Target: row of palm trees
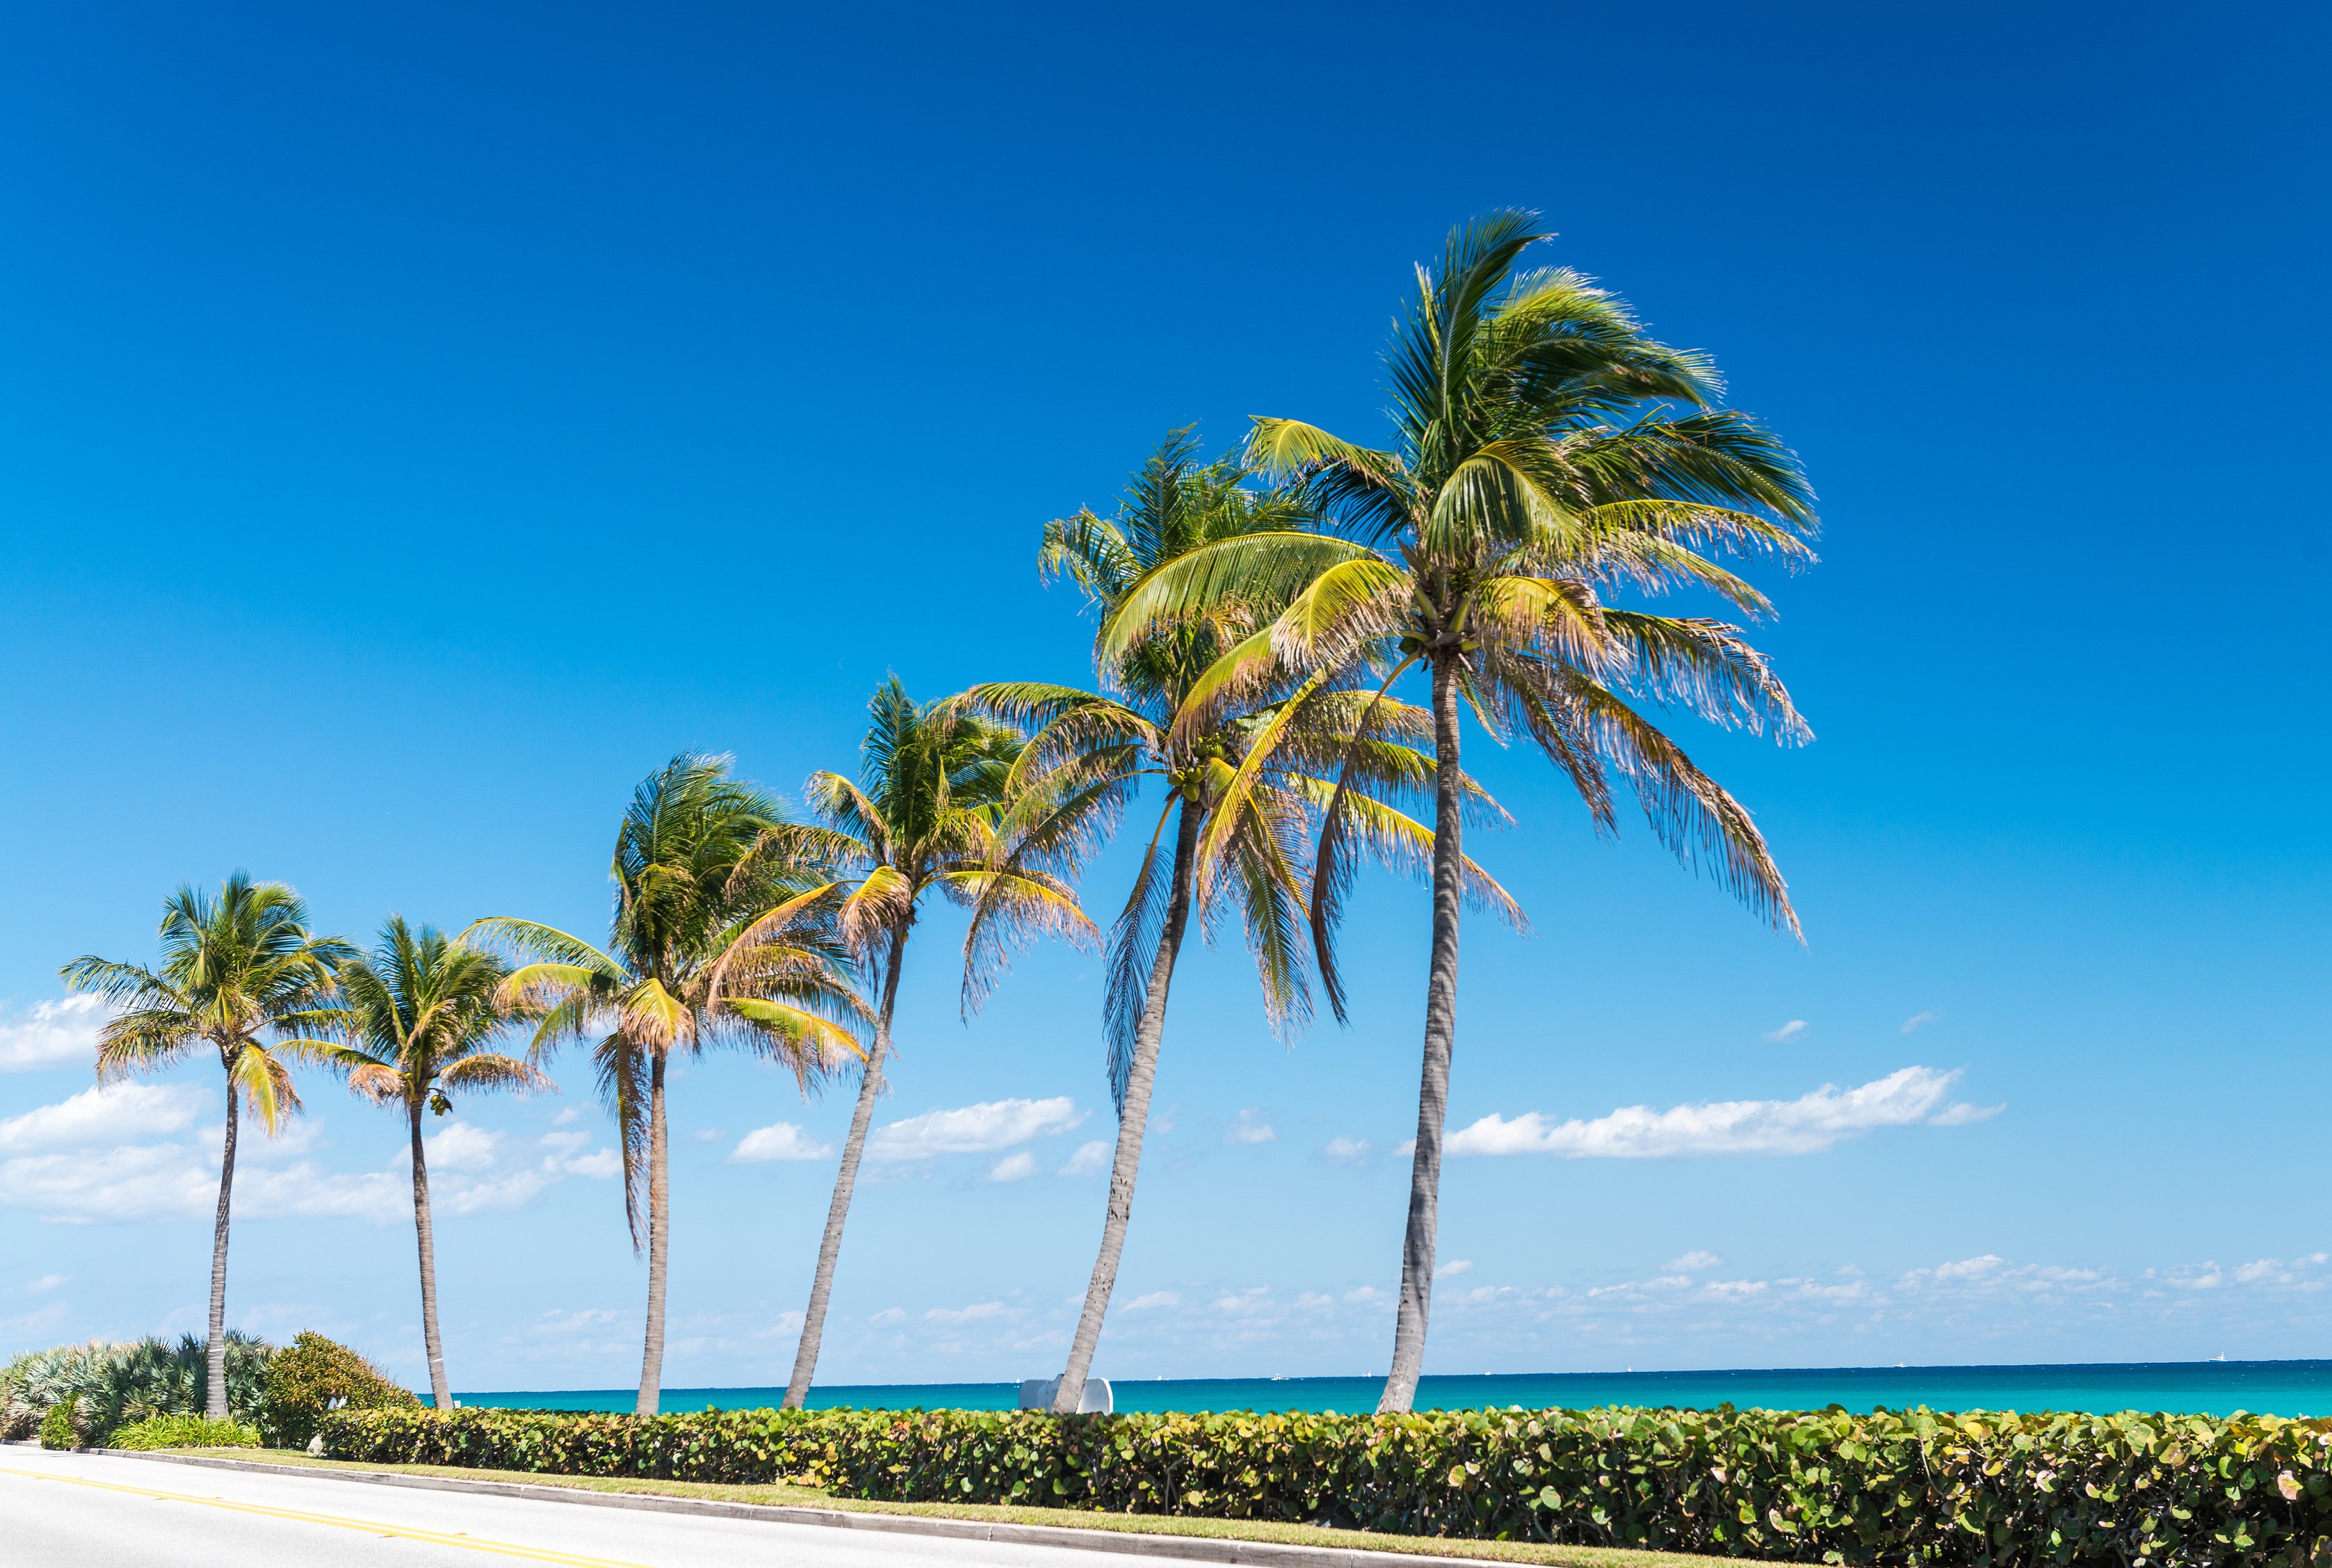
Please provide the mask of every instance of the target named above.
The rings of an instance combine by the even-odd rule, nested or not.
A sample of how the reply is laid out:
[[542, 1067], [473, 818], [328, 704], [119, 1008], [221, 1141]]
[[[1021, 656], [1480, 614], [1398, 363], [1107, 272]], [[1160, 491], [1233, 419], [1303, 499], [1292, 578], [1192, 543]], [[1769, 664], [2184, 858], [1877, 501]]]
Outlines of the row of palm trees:
[[[1106, 950], [1104, 1037], [1119, 1129], [1100, 1247], [1054, 1408], [1078, 1409], [1123, 1256], [1174, 972], [1195, 912], [1209, 935], [1236, 918], [1255, 959], [1267, 1018], [1283, 1032], [1309, 1021], [1314, 978], [1340, 1023], [1346, 1010], [1334, 937], [1361, 863], [1424, 873], [1433, 898], [1418, 1123], [1386, 1410], [1409, 1410], [1421, 1367], [1430, 1301], [1444, 1119], [1455, 1044], [1460, 911], [1468, 904], [1522, 924], [1515, 902], [1463, 852], [1463, 827], [1505, 815], [1459, 765], [1464, 713], [1496, 741], [1526, 736], [1571, 783], [1600, 832], [1616, 828], [1619, 793], [1630, 791], [1665, 843], [1779, 930], [1797, 930], [1784, 884], [1752, 818], [1650, 716], [1662, 708], [1794, 743], [1809, 733], [1767, 661], [1732, 623], [1615, 604], [1701, 588], [1754, 620], [1772, 607], [1719, 557], [1811, 562], [1811, 497], [1793, 457], [1755, 420], [1725, 407], [1710, 362], [1653, 339], [1617, 300], [1570, 270], [1523, 267], [1541, 232], [1529, 214], [1503, 211], [1453, 231], [1438, 268], [1422, 267], [1388, 354], [1392, 440], [1369, 448], [1292, 419], [1257, 418], [1240, 457], [1206, 460], [1187, 431], [1172, 434], [1136, 474], [1113, 518], [1083, 511], [1045, 527], [1039, 568], [1079, 588], [1095, 616], [1094, 688], [1002, 682], [917, 705], [893, 678], [874, 697], [857, 779], [814, 774], [801, 820], [713, 758], [684, 754], [640, 785], [617, 832], [612, 931], [604, 948], [541, 923], [497, 915], [453, 938], [392, 920], [369, 955], [311, 932], [293, 894], [237, 876], [214, 899], [181, 891], [165, 915], [158, 970], [81, 959], [65, 976], [115, 1000], [98, 1068], [107, 1077], [215, 1047], [231, 1083], [211, 1293], [211, 1354], [223, 1353], [225, 1264], [238, 1095], [270, 1130], [296, 1103], [288, 1066], [316, 1063], [408, 1116], [432, 1392], [448, 1400], [437, 1332], [421, 1115], [458, 1091], [538, 1087], [552, 1052], [583, 1042], [620, 1133], [627, 1215], [650, 1281], [638, 1409], [657, 1408], [669, 1237], [667, 1067], [675, 1056], [732, 1044], [785, 1064], [805, 1087], [854, 1066], [859, 1084], [785, 1403], [808, 1396], [911, 935], [931, 892], [966, 909], [961, 1001], [974, 1011], [1023, 943], [1047, 934]], [[1129, 894], [1104, 937], [1075, 893], [1087, 863], [1154, 779], [1161, 794]], [[521, 1056], [487, 1048], [516, 1024], [533, 1029]]]

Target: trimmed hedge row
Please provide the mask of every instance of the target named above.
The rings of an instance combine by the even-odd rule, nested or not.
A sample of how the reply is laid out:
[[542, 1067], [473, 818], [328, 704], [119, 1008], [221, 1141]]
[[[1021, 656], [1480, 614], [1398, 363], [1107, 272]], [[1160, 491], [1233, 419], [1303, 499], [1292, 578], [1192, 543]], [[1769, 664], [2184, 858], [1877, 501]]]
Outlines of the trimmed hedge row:
[[1076, 1417], [976, 1411], [712, 1411], [656, 1418], [491, 1410], [334, 1411], [321, 1424], [325, 1452], [344, 1459], [457, 1465], [557, 1474], [743, 1483], [797, 1481], [865, 1499], [997, 1503], [1326, 1524], [1401, 1534], [1639, 1547], [1793, 1561], [1879, 1564], [2299, 1564], [2332, 1568], [2332, 1422], [2174, 1416], [1738, 1410], [1450, 1411], [1400, 1417], [1228, 1413]]

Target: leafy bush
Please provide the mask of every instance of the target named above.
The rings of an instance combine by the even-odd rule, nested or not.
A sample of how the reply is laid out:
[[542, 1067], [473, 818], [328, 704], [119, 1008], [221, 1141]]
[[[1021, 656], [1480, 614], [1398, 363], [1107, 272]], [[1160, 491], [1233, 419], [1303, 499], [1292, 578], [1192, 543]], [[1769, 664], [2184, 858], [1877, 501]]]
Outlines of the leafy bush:
[[[188, 1334], [173, 1345], [158, 1339], [114, 1343], [100, 1341], [19, 1355], [0, 1372], [0, 1437], [29, 1437], [49, 1410], [68, 1398], [78, 1400], [84, 1435], [98, 1438], [119, 1426], [160, 1414], [195, 1414], [207, 1409], [207, 1362], [204, 1341]], [[230, 1330], [226, 1345], [227, 1393], [230, 1414], [247, 1424], [254, 1422], [274, 1345]]]
[[163, 1415], [151, 1417], [115, 1429], [108, 1438], [106, 1447], [139, 1450], [186, 1448], [258, 1448], [262, 1438], [256, 1428], [231, 1420], [216, 1422], [197, 1415]]
[[1462, 1411], [1391, 1417], [1229, 1413], [1056, 1418], [1043, 1412], [723, 1410], [656, 1418], [483, 1410], [334, 1411], [321, 1424], [326, 1451], [343, 1459], [453, 1464], [560, 1474], [749, 1482], [797, 1479], [863, 1498], [1036, 1504], [1118, 1512], [1314, 1522], [1412, 1535], [1639, 1547], [1835, 1563], [2202, 1565], [2332, 1563], [2332, 1422], [2186, 1416], [1734, 1410]]
[[68, 1396], [64, 1400], [51, 1406], [39, 1425], [39, 1443], [43, 1449], [71, 1449], [81, 1446], [82, 1439], [76, 1418], [79, 1414], [79, 1399], [75, 1396]]
[[313, 1333], [298, 1334], [292, 1346], [276, 1353], [270, 1366], [258, 1424], [272, 1446], [305, 1447], [329, 1410], [417, 1410], [420, 1402], [412, 1392], [397, 1384], [355, 1351]]

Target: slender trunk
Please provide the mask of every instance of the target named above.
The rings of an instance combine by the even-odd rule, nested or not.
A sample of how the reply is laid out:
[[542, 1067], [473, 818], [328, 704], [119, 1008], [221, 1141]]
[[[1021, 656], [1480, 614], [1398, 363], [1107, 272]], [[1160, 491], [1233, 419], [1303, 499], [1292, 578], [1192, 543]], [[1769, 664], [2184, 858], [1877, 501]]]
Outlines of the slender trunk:
[[1380, 1402], [1380, 1412], [1407, 1412], [1412, 1408], [1427, 1334], [1435, 1257], [1438, 1183], [1455, 1028], [1462, 864], [1462, 804], [1457, 677], [1458, 655], [1453, 651], [1437, 655], [1432, 667], [1432, 703], [1437, 760], [1431, 942], [1419, 1114], [1392, 1363]]
[[238, 1097], [233, 1076], [234, 1056], [226, 1056], [230, 1075], [227, 1086], [220, 1187], [215, 1217], [206, 1348], [206, 1416], [213, 1420], [229, 1420], [225, 1360], [225, 1289], [232, 1189], [238, 1131]]
[[798, 1410], [804, 1406], [820, 1352], [822, 1332], [845, 1226], [874, 1105], [882, 1088], [882, 1066], [890, 1041], [894, 1010], [909, 927], [903, 924], [893, 934], [887, 957], [884, 982], [873, 1046], [863, 1068], [861, 1086], [833, 1192], [795, 1362], [781, 1408]]
[[651, 1070], [649, 1156], [649, 1280], [643, 1363], [636, 1409], [641, 1416], [658, 1413], [665, 1329], [665, 1310], [670, 1220], [665, 1086], [667, 1053], [656, 1051]]
[[408, 1104], [415, 1216], [416, 1227], [423, 1327], [434, 1409], [444, 1410], [451, 1408], [450, 1387], [444, 1369], [438, 1323], [433, 1230], [422, 1129], [423, 1100], [414, 1099]]
[[1204, 812], [1187, 799], [1180, 808], [1168, 910], [1147, 988], [1123, 1104], [1102, 1240], [1066, 1369], [1052, 1405], [1055, 1413], [1075, 1413], [1080, 1405], [1113, 1288], [1129, 1223], [1166, 1014], [1171, 980], [1185, 931], [1191, 898], [1192, 874]]

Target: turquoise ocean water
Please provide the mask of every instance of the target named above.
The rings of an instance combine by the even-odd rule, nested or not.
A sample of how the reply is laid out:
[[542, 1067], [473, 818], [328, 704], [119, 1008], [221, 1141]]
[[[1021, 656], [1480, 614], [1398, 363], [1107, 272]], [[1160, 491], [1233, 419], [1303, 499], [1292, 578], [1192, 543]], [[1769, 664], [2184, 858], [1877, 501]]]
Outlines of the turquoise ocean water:
[[[1850, 1410], [1898, 1409], [2117, 1411], [2126, 1410], [2221, 1415], [2241, 1410], [2291, 1417], [2332, 1416], [2332, 1361], [2288, 1361], [1428, 1376], [1420, 1383], [1418, 1409], [1457, 1409], [1515, 1406], [1535, 1409], [1630, 1405], [1706, 1409], [1721, 1404], [1799, 1410], [1838, 1404]], [[1128, 1381], [1113, 1383], [1116, 1408], [1120, 1412], [1243, 1410], [1363, 1411], [1373, 1410], [1382, 1381], [1361, 1376], [1274, 1379]], [[1018, 1386], [1004, 1382], [818, 1386], [810, 1395], [810, 1407], [1013, 1409]], [[464, 1392], [455, 1396], [463, 1405], [571, 1410], [630, 1410], [636, 1403], [633, 1390]], [[665, 1412], [775, 1406], [782, 1388], [667, 1388], [661, 1398]]]

